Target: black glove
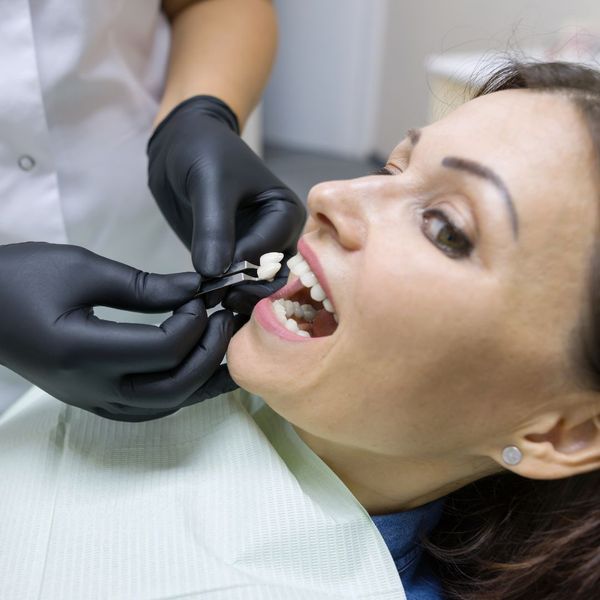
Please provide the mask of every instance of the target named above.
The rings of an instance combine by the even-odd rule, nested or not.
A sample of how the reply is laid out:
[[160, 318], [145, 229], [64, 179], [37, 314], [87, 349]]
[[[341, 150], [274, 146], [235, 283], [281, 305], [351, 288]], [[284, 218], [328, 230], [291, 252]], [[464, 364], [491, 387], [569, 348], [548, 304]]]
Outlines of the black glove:
[[[304, 206], [294, 193], [272, 174], [259, 157], [241, 140], [236, 116], [224, 102], [211, 96], [195, 96], [178, 105], [159, 125], [148, 143], [149, 171], [149, 186], [166, 219], [180, 238], [191, 250], [193, 263], [197, 271], [207, 277], [221, 275], [233, 261], [242, 260], [256, 261], [264, 253], [272, 251], [293, 251], [306, 217]], [[274, 291], [274, 285], [262, 284], [253, 287], [247, 301], [255, 301]], [[249, 287], [243, 286], [237, 289], [238, 297]]]
[[[233, 315], [225, 310], [208, 317], [201, 299], [192, 299], [202, 279], [195, 273], [164, 275], [149, 274], [97, 255], [80, 247], [30, 242], [0, 246], [0, 363], [18, 373], [60, 400], [111, 419], [137, 421], [157, 418], [234, 388], [226, 368], [219, 366], [233, 331]], [[149, 325], [111, 322], [96, 318], [92, 308], [95, 304], [133, 311], [154, 313], [175, 310], [174, 314], [157, 327]]]

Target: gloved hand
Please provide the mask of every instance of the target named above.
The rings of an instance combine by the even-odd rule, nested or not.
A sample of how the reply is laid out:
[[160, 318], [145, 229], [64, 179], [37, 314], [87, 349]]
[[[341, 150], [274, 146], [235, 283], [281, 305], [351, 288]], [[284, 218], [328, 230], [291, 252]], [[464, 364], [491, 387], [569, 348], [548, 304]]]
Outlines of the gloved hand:
[[[233, 331], [233, 315], [227, 311], [221, 311], [208, 318], [202, 300], [193, 298], [202, 278], [194, 273], [163, 275], [148, 274], [75, 246], [29, 242], [0, 246], [0, 363], [16, 372], [62, 401], [111, 419], [130, 421], [149, 420], [170, 414], [181, 408], [235, 388], [225, 366], [219, 367]], [[99, 319], [93, 312], [94, 304], [148, 313], [174, 310], [174, 314], [157, 327], [149, 325], [111, 322]]]
[[[264, 253], [274, 251], [293, 251], [306, 217], [304, 206], [294, 193], [272, 174], [259, 157], [241, 140], [236, 116], [224, 102], [211, 96], [196, 96], [181, 103], [159, 124], [148, 144], [149, 170], [149, 186], [166, 219], [180, 238], [191, 250], [194, 268], [205, 277], [221, 275], [233, 261], [242, 260], [256, 261]], [[235, 290], [238, 297], [250, 289], [245, 304], [249, 304], [269, 294], [281, 285], [281, 278], [277, 283], [241, 286]]]

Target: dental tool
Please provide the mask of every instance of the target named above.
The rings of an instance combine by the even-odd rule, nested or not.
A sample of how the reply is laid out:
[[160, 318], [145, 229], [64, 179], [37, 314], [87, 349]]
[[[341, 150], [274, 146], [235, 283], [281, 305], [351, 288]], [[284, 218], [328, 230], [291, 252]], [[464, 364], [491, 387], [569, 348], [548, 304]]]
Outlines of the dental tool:
[[242, 261], [232, 264], [226, 272], [221, 276], [209, 279], [203, 282], [196, 294], [196, 297], [214, 291], [230, 287], [234, 285], [246, 282], [273, 281], [274, 277], [281, 267], [281, 261], [284, 257], [283, 253], [271, 252], [260, 256], [259, 266], [248, 261]]

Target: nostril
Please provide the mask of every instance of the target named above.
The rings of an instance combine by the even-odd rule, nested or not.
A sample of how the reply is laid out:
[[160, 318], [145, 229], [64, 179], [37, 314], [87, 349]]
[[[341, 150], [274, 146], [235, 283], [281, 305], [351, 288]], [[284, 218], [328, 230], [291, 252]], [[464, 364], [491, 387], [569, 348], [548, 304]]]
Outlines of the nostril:
[[329, 228], [335, 231], [336, 229], [332, 221], [324, 214], [320, 212], [317, 212], [314, 216], [314, 217], [319, 223], [319, 224]]

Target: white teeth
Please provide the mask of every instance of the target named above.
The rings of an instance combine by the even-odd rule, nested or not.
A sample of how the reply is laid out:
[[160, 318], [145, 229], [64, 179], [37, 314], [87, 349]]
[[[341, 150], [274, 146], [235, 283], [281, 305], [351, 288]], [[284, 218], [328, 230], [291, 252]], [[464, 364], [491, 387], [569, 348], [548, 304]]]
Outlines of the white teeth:
[[310, 272], [310, 267], [307, 262], [303, 260], [299, 263], [295, 265], [293, 269], [289, 269], [291, 270], [293, 274], [297, 275], [299, 277], [306, 273]]
[[274, 312], [280, 323], [290, 331], [302, 337], [311, 337], [310, 333], [299, 329], [298, 323], [290, 317], [295, 316], [309, 322], [313, 319], [316, 312], [312, 306], [308, 305], [300, 305], [300, 303], [282, 299], [278, 299], [272, 302]]
[[286, 319], [292, 317], [295, 311], [294, 302], [293, 302], [289, 300], [285, 300], [283, 303], [285, 310]]
[[284, 253], [274, 252], [263, 254], [260, 258], [259, 265], [264, 266], [275, 263], [280, 263], [284, 256]]
[[312, 306], [308, 304], [305, 304], [301, 306], [301, 307], [303, 311], [303, 317], [306, 321], [311, 322], [313, 321], [316, 315], [317, 311]]
[[280, 319], [282, 321], [284, 321], [287, 317], [285, 308], [281, 303], [275, 302], [274, 301], [273, 306], [274, 310], [276, 314]]
[[281, 264], [277, 262], [259, 266], [257, 270], [257, 274], [258, 278], [266, 280], [272, 281], [277, 272], [281, 269]]
[[321, 284], [317, 284], [310, 288], [310, 295], [312, 299], [316, 301], [321, 302], [326, 299], [326, 295], [323, 289], [320, 285]]
[[299, 328], [298, 324], [295, 320], [291, 319], [287, 319], [285, 325], [286, 329], [287, 329], [293, 332], [298, 332]]
[[[327, 312], [332, 313], [336, 322], [339, 322], [332, 303], [327, 297], [323, 288], [320, 284], [316, 276], [311, 269], [307, 261], [303, 258], [301, 254], [296, 254], [286, 262], [292, 274], [299, 278], [303, 286], [309, 289], [310, 297], [317, 302], [323, 302], [323, 307]], [[300, 306], [298, 302], [282, 301], [282, 303], [285, 308], [285, 317], [289, 319], [294, 316], [303, 319], [308, 322], [312, 322], [316, 316], [318, 310], [308, 304]]]
[[316, 277], [312, 271], [303, 274], [300, 278], [301, 281], [304, 286], [309, 288], [313, 286], [318, 283], [318, 281]]
[[287, 261], [287, 266], [292, 270], [294, 266], [303, 261], [305, 261], [304, 260], [300, 254], [296, 254]]

